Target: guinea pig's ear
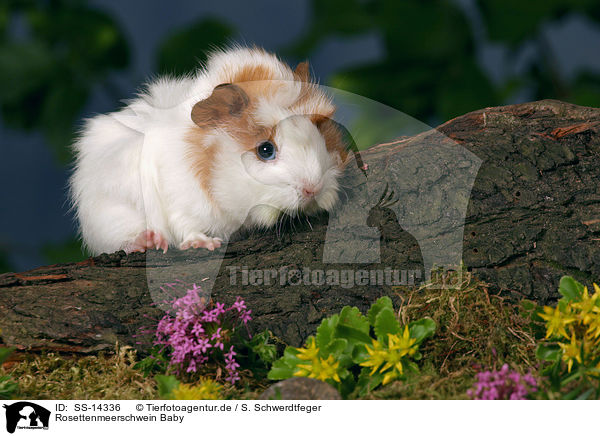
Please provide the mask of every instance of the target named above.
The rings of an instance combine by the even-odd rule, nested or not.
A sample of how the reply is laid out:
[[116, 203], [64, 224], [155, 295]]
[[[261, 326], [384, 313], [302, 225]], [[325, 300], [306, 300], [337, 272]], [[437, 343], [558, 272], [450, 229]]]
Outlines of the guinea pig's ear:
[[303, 61], [297, 65], [294, 71], [294, 74], [297, 79], [298, 80], [304, 82], [309, 82], [310, 80], [310, 69], [308, 61]]
[[249, 103], [249, 98], [245, 91], [235, 84], [225, 83], [215, 87], [211, 95], [207, 98], [196, 103], [192, 109], [191, 118], [198, 127], [206, 127], [213, 126], [222, 121], [232, 117], [240, 117]]

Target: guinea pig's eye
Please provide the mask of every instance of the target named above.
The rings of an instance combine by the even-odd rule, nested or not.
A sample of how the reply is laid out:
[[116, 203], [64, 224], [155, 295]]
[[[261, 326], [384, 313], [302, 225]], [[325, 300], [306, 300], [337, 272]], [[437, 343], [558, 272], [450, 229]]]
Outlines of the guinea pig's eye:
[[259, 144], [256, 149], [256, 152], [259, 158], [264, 161], [274, 160], [276, 156], [276, 148], [270, 141], [266, 141]]

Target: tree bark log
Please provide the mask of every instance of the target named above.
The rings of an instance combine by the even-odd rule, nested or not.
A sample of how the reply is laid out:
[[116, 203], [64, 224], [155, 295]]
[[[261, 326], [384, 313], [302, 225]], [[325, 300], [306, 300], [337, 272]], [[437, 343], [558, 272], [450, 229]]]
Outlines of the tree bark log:
[[[556, 298], [559, 277], [568, 273], [589, 284], [600, 277], [600, 109], [586, 108], [555, 101], [542, 101], [510, 106], [483, 109], [452, 120], [434, 130], [362, 151], [357, 165], [349, 164], [342, 180], [344, 188], [344, 203], [330, 215], [309, 220], [294, 220], [284, 226], [285, 231], [271, 230], [247, 234], [214, 253], [202, 250], [139, 253], [127, 256], [122, 252], [102, 255], [79, 263], [46, 266], [22, 273], [0, 275], [0, 342], [23, 349], [90, 352], [113, 347], [116, 342], [147, 348], [149, 340], [137, 337], [141, 327], [153, 324], [163, 313], [160, 302], [169, 297], [161, 292], [162, 285], [180, 280], [201, 285], [215, 300], [232, 303], [239, 295], [253, 312], [252, 330], [268, 329], [288, 343], [296, 346], [314, 332], [322, 318], [340, 310], [345, 305], [357, 306], [363, 311], [381, 295], [399, 295], [403, 288], [387, 278], [398, 278], [403, 286], [427, 278], [430, 268], [459, 269], [461, 260], [477, 277], [490, 283], [492, 289], [517, 299], [525, 297], [544, 303]], [[262, 284], [257, 284], [256, 270], [273, 272], [262, 273]], [[351, 271], [355, 283], [347, 281]]]

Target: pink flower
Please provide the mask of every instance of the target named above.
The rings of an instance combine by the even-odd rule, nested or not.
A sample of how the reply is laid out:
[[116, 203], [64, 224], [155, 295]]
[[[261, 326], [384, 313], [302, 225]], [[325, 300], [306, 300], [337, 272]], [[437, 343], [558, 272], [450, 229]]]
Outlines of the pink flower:
[[[242, 324], [247, 327], [247, 323], [252, 319], [243, 299], [238, 297], [233, 305], [227, 309], [223, 303], [215, 302], [212, 309], [206, 308], [207, 298], [203, 293], [202, 289], [194, 284], [190, 289], [186, 289], [184, 297], [174, 298], [169, 302], [173, 309], [174, 314], [168, 313], [159, 320], [153, 332], [155, 336], [154, 345], [160, 345], [170, 353], [170, 365], [174, 367], [177, 372], [196, 372], [211, 359], [215, 359], [224, 357], [227, 374], [226, 380], [233, 384], [240, 379], [238, 370], [240, 366], [235, 357], [234, 346], [229, 344], [229, 351], [223, 355], [224, 343], [230, 336], [223, 331], [231, 332]], [[166, 284], [163, 290], [168, 295], [167, 288], [174, 291], [177, 287], [186, 286], [184, 282], [178, 281], [174, 283]], [[225, 316], [231, 312], [237, 316]], [[221, 352], [212, 352], [219, 349]]]
[[235, 302], [232, 306], [232, 309], [236, 309], [239, 312], [246, 309], [246, 306], [244, 301], [238, 296]]
[[477, 380], [474, 384], [473, 388], [468, 390], [467, 393], [472, 399], [491, 400], [525, 400], [529, 394], [537, 391], [537, 382], [531, 374], [522, 375], [516, 371], [510, 371], [508, 364], [504, 364], [499, 371], [485, 371], [477, 374]]

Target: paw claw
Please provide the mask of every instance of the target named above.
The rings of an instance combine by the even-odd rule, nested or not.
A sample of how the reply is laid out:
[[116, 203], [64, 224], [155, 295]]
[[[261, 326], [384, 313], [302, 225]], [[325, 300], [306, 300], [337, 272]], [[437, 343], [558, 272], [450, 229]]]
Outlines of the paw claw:
[[151, 230], [147, 230], [140, 233], [136, 238], [125, 250], [128, 254], [134, 252], [146, 252], [147, 249], [162, 249], [165, 254], [168, 248], [168, 241], [163, 237], [161, 233]]
[[205, 248], [213, 252], [216, 248], [220, 248], [222, 244], [222, 239], [218, 238], [213, 238], [205, 236], [201, 236], [196, 238], [186, 241], [181, 244], [179, 248], [182, 250], [186, 250], [190, 248]]

